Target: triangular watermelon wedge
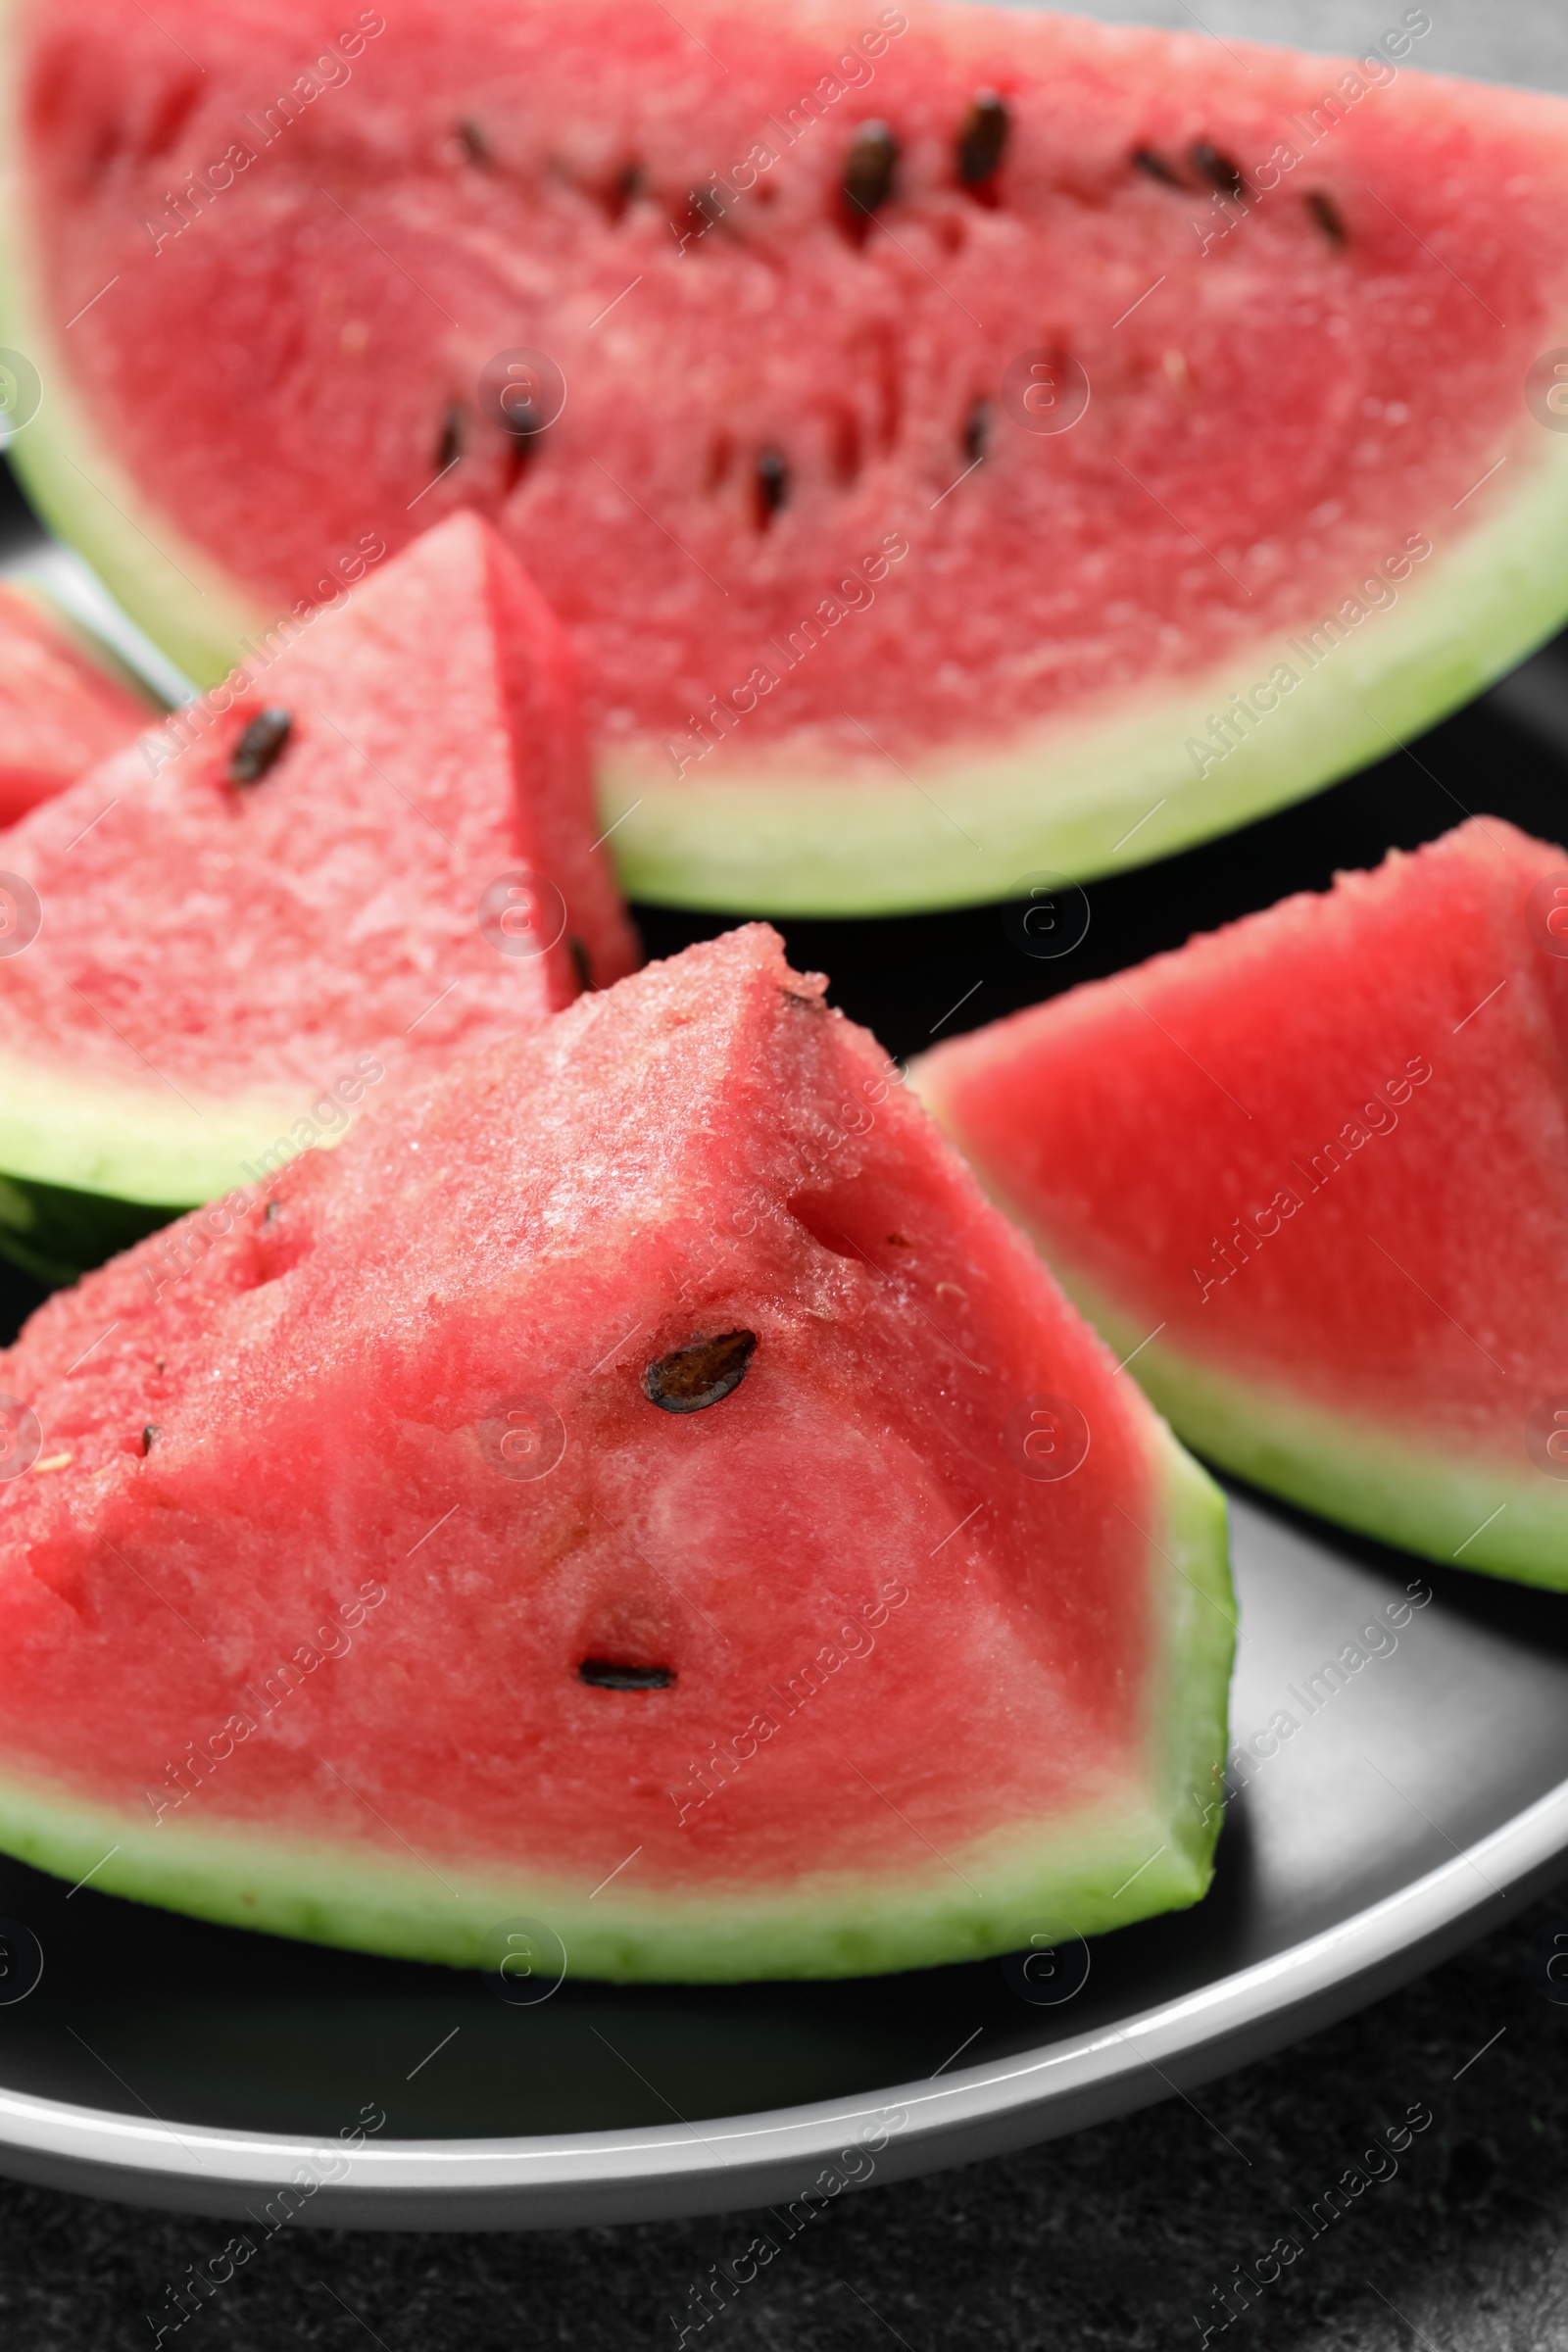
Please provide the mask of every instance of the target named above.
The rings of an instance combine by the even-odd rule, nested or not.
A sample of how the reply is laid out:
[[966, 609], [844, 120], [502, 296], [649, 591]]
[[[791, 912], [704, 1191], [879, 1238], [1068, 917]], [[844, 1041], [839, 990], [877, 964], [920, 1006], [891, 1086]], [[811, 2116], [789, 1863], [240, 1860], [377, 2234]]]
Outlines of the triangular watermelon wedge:
[[1480, 816], [1410, 857], [1395, 852], [1376, 872], [1342, 874], [1328, 896], [1301, 895], [1154, 960], [935, 1050], [915, 1070], [920, 1091], [1001, 1201], [1031, 1230], [1066, 1286], [1188, 1441], [1215, 1460], [1320, 1512], [1442, 1561], [1568, 1590], [1568, 859], [1498, 819]]
[[15, 447], [37, 498], [141, 620], [203, 678], [226, 666], [239, 634], [317, 595], [368, 528], [392, 545], [458, 504], [494, 518], [577, 644], [607, 824], [629, 888], [683, 906], [830, 913], [1019, 896], [1040, 869], [1081, 874], [1166, 854], [1376, 758], [1505, 669], [1568, 614], [1568, 418], [1557, 413], [1568, 342], [1568, 103], [1422, 74], [1432, 17], [1398, 10], [1359, 59], [1333, 59], [1020, 9], [829, 0], [511, 0], [324, 17], [315, 0], [15, 0], [5, 17], [3, 339], [31, 356], [48, 393]]
[[0, 1523], [0, 1846], [60, 1874], [208, 1917], [413, 1957], [496, 1963], [515, 1930], [554, 1975], [710, 1979], [854, 1973], [968, 1958], [1192, 1903], [1209, 1881], [1233, 1631], [1222, 1500], [995, 1209], [873, 1045], [786, 965], [774, 934], [751, 927], [654, 967], [369, 1115], [337, 1152], [297, 1160], [232, 1217], [194, 1216], [49, 1300], [0, 1363], [13, 1446]]
[[157, 707], [102, 644], [67, 616], [39, 585], [18, 581], [0, 584], [0, 827], [7, 826], [136, 737], [150, 724]]
[[458, 514], [380, 568], [372, 537], [336, 613], [303, 610], [269, 634], [227, 683], [23, 820], [0, 849], [0, 1227], [44, 1274], [84, 1247], [82, 1195], [179, 1208], [254, 1180], [258, 1168], [341, 1133], [368, 1088], [443, 1064], [457, 1049], [523, 1026], [632, 967], [637, 952], [605, 857], [593, 849], [592, 808], [569, 654], [549, 612], [486, 524]]

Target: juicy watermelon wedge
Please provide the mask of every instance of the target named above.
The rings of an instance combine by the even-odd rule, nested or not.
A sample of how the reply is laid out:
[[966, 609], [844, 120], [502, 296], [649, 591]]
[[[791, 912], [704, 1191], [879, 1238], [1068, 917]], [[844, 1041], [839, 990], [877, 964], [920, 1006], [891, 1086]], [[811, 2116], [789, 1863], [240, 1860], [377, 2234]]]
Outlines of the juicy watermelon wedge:
[[147, 728], [155, 709], [107, 651], [65, 615], [40, 588], [0, 583], [0, 827], [11, 825], [30, 808], [56, 794]]
[[1442, 1561], [1568, 1590], [1568, 865], [1563, 855], [1488, 816], [1371, 873], [1341, 874], [1329, 896], [1301, 895], [1174, 953], [935, 1050], [916, 1070], [917, 1087], [1000, 1200], [1030, 1229], [1069, 1292], [1116, 1348], [1180, 1432], [1211, 1459], [1324, 1514]]
[[1274, 807], [1385, 751], [1506, 668], [1568, 613], [1568, 457], [1551, 367], [1568, 340], [1568, 103], [1420, 74], [1420, 11], [1359, 63], [983, 7], [765, 6], [755, 0], [479, 0], [458, 12], [426, 0], [342, 24], [314, 0], [16, 0], [9, 14], [5, 339], [33, 356], [48, 395], [15, 446], [38, 499], [146, 625], [203, 678], [226, 668], [241, 633], [334, 588], [339, 561], [371, 528], [393, 545], [460, 504], [493, 518], [577, 645], [607, 826], [637, 895], [723, 908], [852, 912], [1015, 895], [1041, 868], [1079, 875], [1164, 853]]
[[47, 1301], [0, 1366], [13, 1423], [36, 1432], [30, 1468], [0, 1487], [0, 1845], [51, 1871], [206, 1917], [411, 1957], [493, 1964], [513, 1929], [580, 1975], [718, 1980], [889, 1970], [1008, 1950], [1041, 1934], [1093, 1933], [1199, 1898], [1210, 1878], [1233, 1632], [1222, 1500], [980, 1191], [871, 1042], [787, 967], [773, 933], [751, 927], [654, 967], [370, 1114], [338, 1151], [298, 1159], [224, 1223], [192, 1217]]
[[442, 1066], [458, 1048], [510, 1033], [572, 1000], [584, 978], [609, 982], [632, 966], [637, 951], [605, 858], [593, 851], [591, 799], [568, 652], [549, 612], [486, 524], [460, 514], [379, 569], [372, 539], [339, 613], [313, 612], [270, 633], [224, 686], [31, 813], [4, 838], [0, 890], [18, 952], [0, 955], [0, 1224], [41, 1272], [81, 1251], [82, 1195], [176, 1208], [227, 1192], [315, 1142], [333, 1139], [380, 1081]]

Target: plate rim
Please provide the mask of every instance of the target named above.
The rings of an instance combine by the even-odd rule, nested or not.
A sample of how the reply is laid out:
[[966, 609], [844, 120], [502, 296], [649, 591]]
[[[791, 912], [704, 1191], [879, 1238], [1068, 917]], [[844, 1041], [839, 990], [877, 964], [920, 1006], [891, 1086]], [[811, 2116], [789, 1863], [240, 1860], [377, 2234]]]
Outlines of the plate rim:
[[[795, 2195], [853, 2139], [877, 2154], [857, 2185], [907, 2176], [1040, 2141], [1169, 2096], [1264, 2053], [1432, 1964], [1435, 1943], [1462, 1941], [1475, 1912], [1499, 1902], [1499, 1924], [1568, 1858], [1568, 1779], [1448, 1859], [1341, 1921], [1244, 1968], [1042, 2050], [870, 2093], [669, 2126], [513, 2137], [393, 2140], [329, 2150], [338, 2177], [321, 2181], [291, 2221], [319, 2227], [520, 2228], [745, 2210]], [[285, 2188], [323, 2159], [323, 2137], [152, 2121], [0, 2087], [0, 2171], [136, 2202], [243, 2218], [250, 2199]]]

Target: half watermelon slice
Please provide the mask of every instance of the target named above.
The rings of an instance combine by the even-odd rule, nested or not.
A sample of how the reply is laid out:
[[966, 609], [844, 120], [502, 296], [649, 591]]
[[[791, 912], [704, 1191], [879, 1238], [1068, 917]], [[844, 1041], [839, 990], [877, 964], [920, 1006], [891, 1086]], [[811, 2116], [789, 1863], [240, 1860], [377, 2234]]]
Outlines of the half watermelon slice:
[[241, 1186], [309, 1145], [335, 1139], [380, 1081], [441, 1067], [460, 1047], [514, 1032], [631, 967], [637, 951], [605, 858], [594, 852], [591, 800], [569, 655], [558, 627], [504, 547], [476, 516], [456, 514], [381, 570], [371, 537], [336, 614], [308, 607], [218, 690], [21, 820], [0, 849], [0, 1242], [46, 1279], [60, 1279], [150, 1222]]
[[367, 530], [392, 545], [460, 504], [492, 517], [565, 623], [581, 660], [605, 822], [633, 892], [688, 906], [847, 913], [1017, 895], [1042, 868], [1081, 876], [1216, 833], [1385, 752], [1505, 669], [1568, 613], [1568, 443], [1559, 407], [1568, 344], [1568, 103], [1415, 72], [1429, 17], [1413, 8], [1361, 60], [1338, 61], [1007, 9], [638, 0], [426, 0], [347, 20], [314, 0], [11, 0], [7, 38], [5, 339], [32, 355], [45, 394], [15, 449], [44, 509], [153, 632], [204, 680], [227, 668], [243, 636], [323, 594]]
[[105, 647], [68, 617], [40, 586], [17, 581], [0, 585], [0, 827], [7, 826], [130, 741], [150, 724], [157, 708]]
[[901, 1086], [888, 1060], [752, 927], [652, 968], [370, 1114], [337, 1152], [306, 1154], [222, 1213], [184, 1220], [46, 1303], [0, 1365], [9, 1419], [0, 1531], [0, 1846], [59, 1874], [207, 1917], [406, 1956], [623, 1979], [829, 1976], [954, 1961], [1111, 1927], [1198, 1899], [1210, 1879], [1233, 1633], [1223, 1502]]
[[1329, 896], [1301, 895], [1115, 979], [1097, 983], [935, 1051], [916, 1068], [916, 1084], [995, 1195], [1033, 1233], [1061, 1279], [1189, 1442], [1216, 1461], [1317, 1511], [1442, 1561], [1568, 1590], [1568, 860], [1496, 818], [1476, 818], [1432, 846], [1338, 880]]

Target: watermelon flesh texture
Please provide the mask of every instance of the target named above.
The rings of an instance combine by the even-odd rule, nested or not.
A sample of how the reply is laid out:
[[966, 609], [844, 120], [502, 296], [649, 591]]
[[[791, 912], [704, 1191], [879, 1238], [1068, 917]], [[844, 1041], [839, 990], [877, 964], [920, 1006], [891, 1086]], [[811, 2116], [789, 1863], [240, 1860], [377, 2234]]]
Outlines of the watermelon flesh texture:
[[1329, 896], [1299, 895], [1114, 980], [1092, 985], [932, 1052], [914, 1081], [998, 1199], [1028, 1226], [1068, 1289], [1121, 1352], [1147, 1340], [1132, 1368], [1187, 1440], [1215, 1460], [1316, 1510], [1441, 1561], [1568, 1589], [1568, 1491], [1558, 1459], [1568, 1419], [1568, 968], [1550, 919], [1568, 860], [1498, 819], [1479, 816], [1432, 846], [1339, 879]]
[[[375, 1086], [442, 1066], [460, 1047], [510, 1033], [571, 1001], [584, 978], [610, 982], [636, 961], [636, 945], [594, 832], [570, 655], [545, 607], [486, 524], [459, 514], [380, 568], [373, 539], [338, 613], [312, 612], [264, 641], [233, 680], [24, 818], [6, 838], [4, 864], [33, 895], [38, 934], [0, 962], [0, 1222], [40, 1266], [80, 1251], [83, 1197], [179, 1207], [254, 1182], [280, 1158], [339, 1134]], [[251, 783], [230, 775], [241, 745], [269, 710], [287, 711], [291, 727], [272, 762]], [[539, 876], [538, 902], [510, 901], [508, 875]]]
[[73, 627], [41, 594], [0, 583], [0, 826], [9, 826], [38, 803], [53, 796], [141, 733], [152, 720], [154, 706], [133, 688], [103, 648], [89, 649], [82, 632]]
[[[189, 1220], [46, 1301], [0, 1366], [0, 1389], [30, 1403], [42, 1433], [32, 1469], [0, 1488], [0, 1845], [67, 1876], [209, 1917], [414, 1957], [494, 1963], [492, 1930], [532, 1917], [582, 1975], [709, 1979], [857, 1973], [1011, 1949], [1041, 1927], [1089, 1933], [1197, 1899], [1209, 1880], [1233, 1627], [1222, 1501], [996, 1211], [876, 1050], [757, 926], [692, 950], [452, 1070], [274, 1177], [270, 1204], [192, 1250]], [[1075, 1399], [1091, 1442], [1072, 1475], [1037, 1482], [1003, 1449], [1007, 1414], [1041, 1391]], [[667, 1361], [702, 1346], [729, 1369], [693, 1403]]]
[[[1532, 362], [1568, 338], [1568, 107], [1560, 100], [1422, 77], [1417, 33], [1394, 31], [1366, 66], [989, 8], [789, 9], [699, 0], [677, 20], [656, 0], [481, 0], [457, 16], [427, 0], [349, 27], [315, 0], [173, 0], [155, 24], [133, 0], [20, 0], [11, 17], [16, 147], [10, 340], [50, 356], [56, 398], [17, 444], [37, 495], [136, 613], [202, 676], [227, 664], [237, 629], [331, 589], [336, 560], [371, 526], [392, 544], [460, 504], [490, 516], [530, 568], [577, 645], [605, 808], [628, 888], [678, 904], [842, 912], [1006, 896], [1038, 867], [1088, 873], [1220, 830], [1384, 751], [1513, 662], [1568, 612], [1568, 444], [1521, 397]], [[1090, 406], [1070, 430], [1037, 434], [1006, 370], [1041, 353], [1087, 375]], [[565, 392], [545, 430], [511, 431], [486, 366], [542, 351]], [[542, 420], [561, 393], [547, 370], [519, 414]]]

